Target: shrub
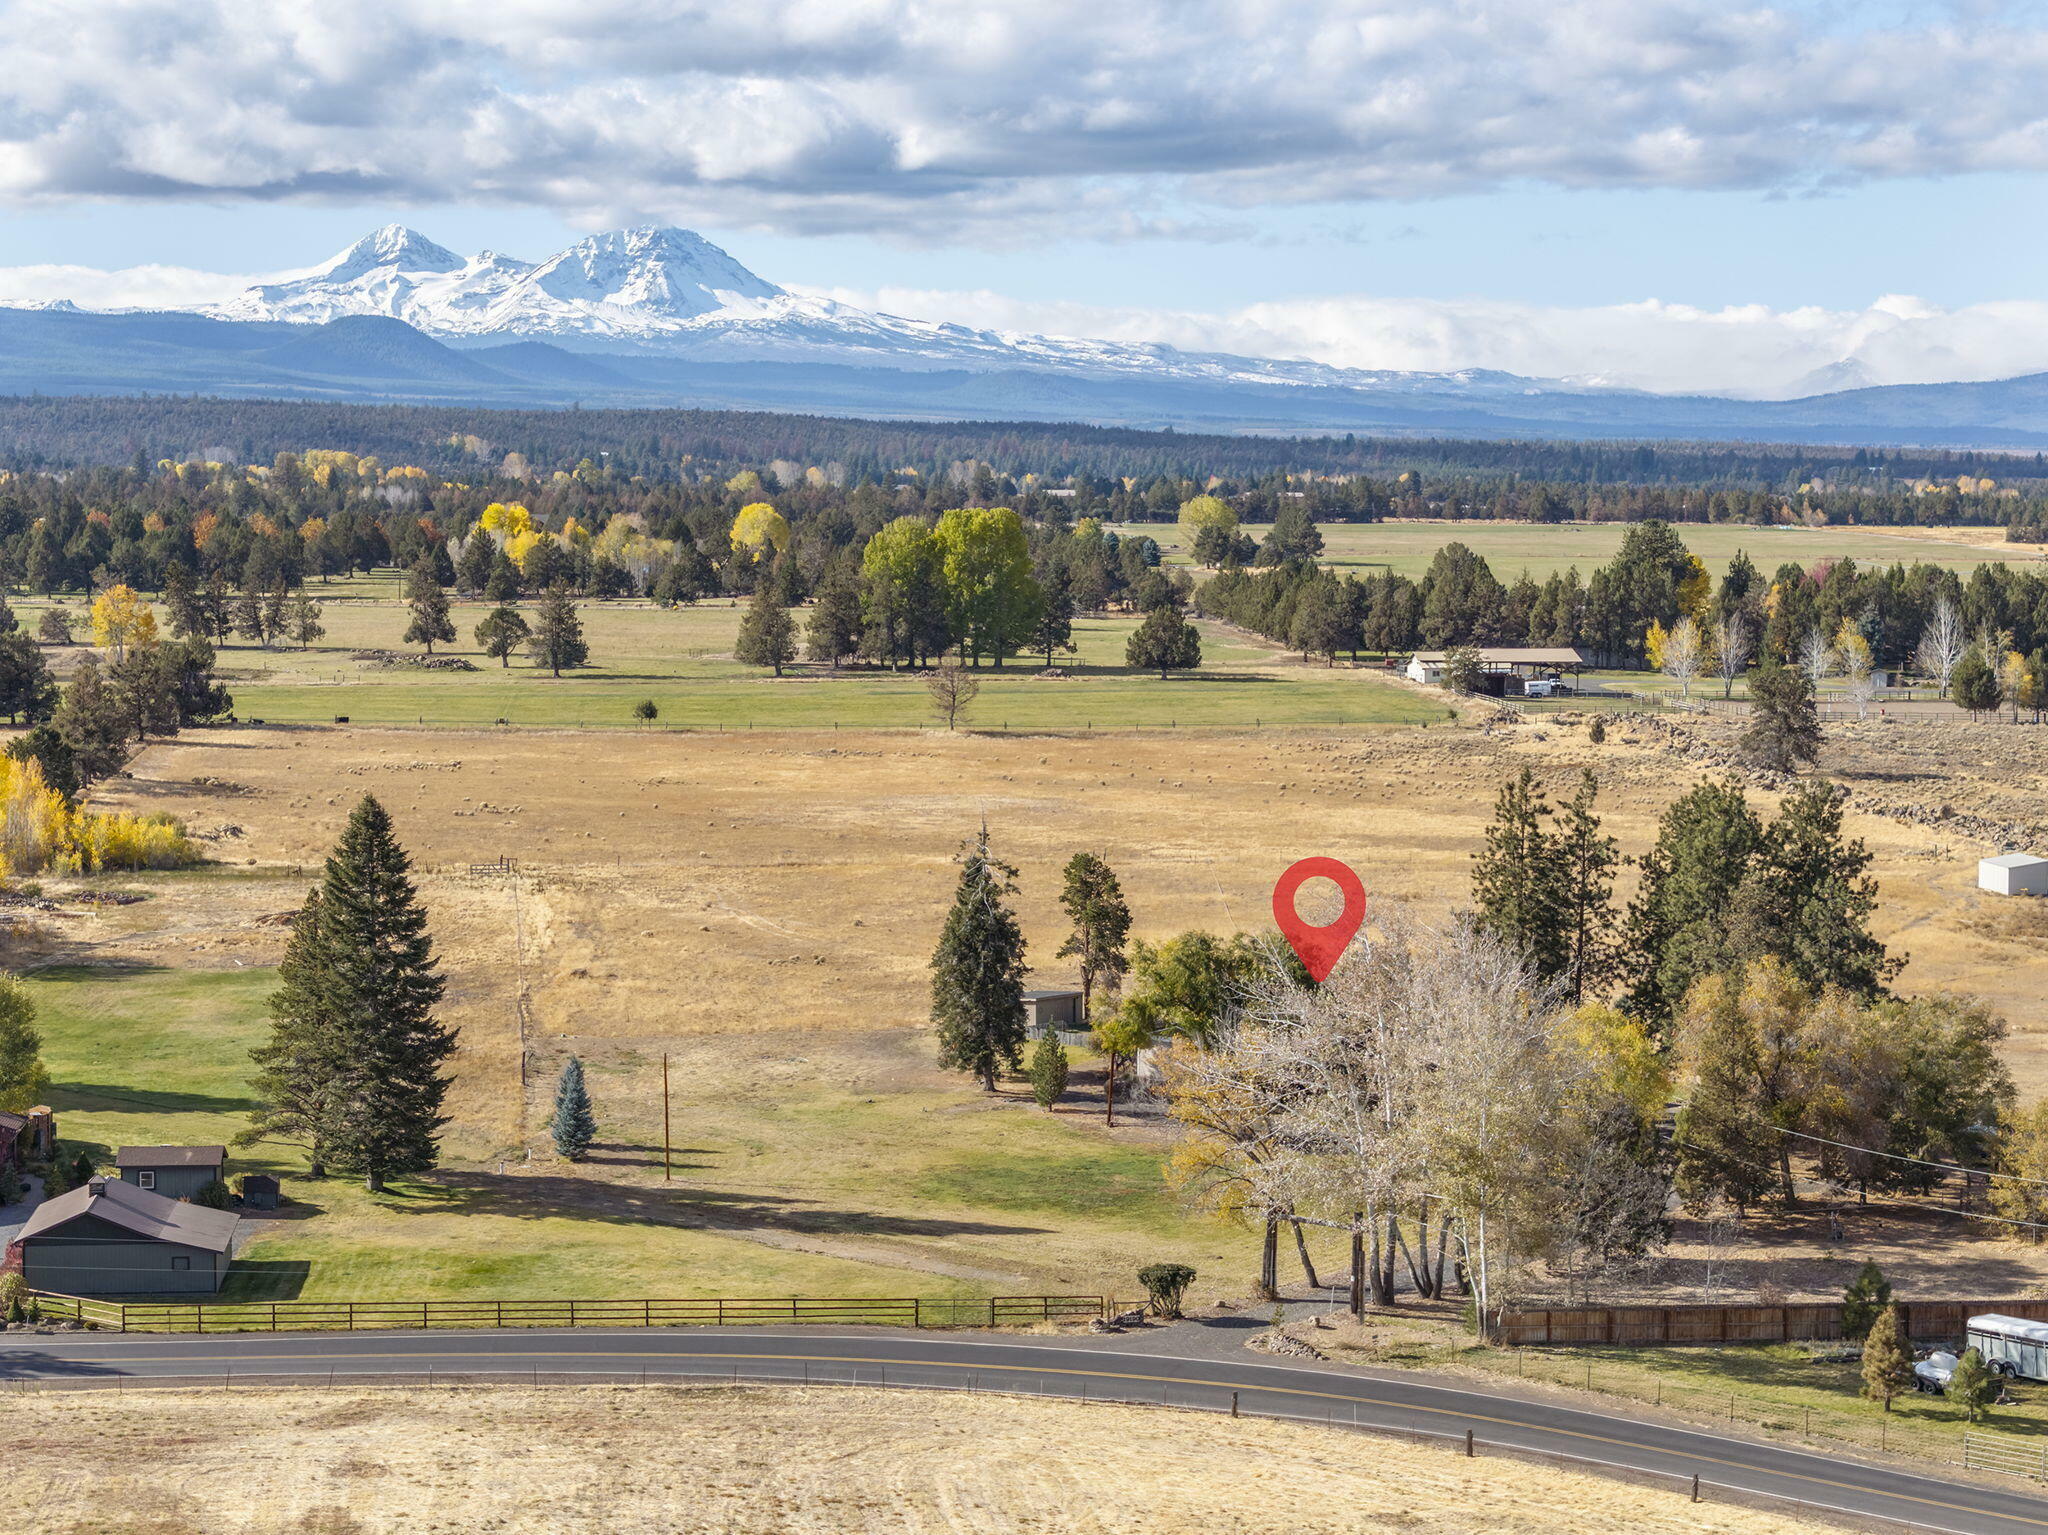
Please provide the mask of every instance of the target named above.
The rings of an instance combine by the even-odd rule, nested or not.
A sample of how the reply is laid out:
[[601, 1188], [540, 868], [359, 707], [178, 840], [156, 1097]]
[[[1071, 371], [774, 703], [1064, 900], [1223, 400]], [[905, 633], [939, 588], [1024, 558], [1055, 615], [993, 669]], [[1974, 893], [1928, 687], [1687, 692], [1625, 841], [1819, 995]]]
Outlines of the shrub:
[[1182, 1314], [1181, 1306], [1185, 1292], [1196, 1276], [1196, 1271], [1188, 1265], [1168, 1262], [1149, 1265], [1139, 1270], [1137, 1276], [1148, 1292], [1154, 1314], [1167, 1319], [1178, 1319]]
[[226, 1210], [233, 1206], [233, 1196], [226, 1182], [218, 1177], [203, 1185], [190, 1196], [190, 1202], [211, 1209]]
[[10, 1323], [20, 1322], [26, 1319], [30, 1304], [29, 1290], [24, 1276], [16, 1271], [0, 1275], [0, 1318]]
[[655, 702], [650, 699], [643, 699], [634, 705], [633, 714], [638, 720], [650, 722], [658, 718], [659, 710]]
[[2000, 1394], [2000, 1383], [1976, 1347], [1965, 1350], [1954, 1368], [1946, 1392], [1951, 1401], [1963, 1409], [1967, 1421], [1976, 1423]]
[[22, 1199], [25, 1192], [25, 1187], [19, 1174], [10, 1160], [0, 1158], [0, 1206], [12, 1205]]
[[1595, 744], [1601, 744], [1605, 742], [1607, 734], [1604, 718], [1596, 714], [1589, 725], [1588, 734], [1589, 741]]
[[1896, 1308], [1887, 1305], [1867, 1327], [1861, 1370], [1865, 1396], [1883, 1403], [1888, 1412], [1895, 1394], [1913, 1382], [1913, 1361], [1902, 1334]]

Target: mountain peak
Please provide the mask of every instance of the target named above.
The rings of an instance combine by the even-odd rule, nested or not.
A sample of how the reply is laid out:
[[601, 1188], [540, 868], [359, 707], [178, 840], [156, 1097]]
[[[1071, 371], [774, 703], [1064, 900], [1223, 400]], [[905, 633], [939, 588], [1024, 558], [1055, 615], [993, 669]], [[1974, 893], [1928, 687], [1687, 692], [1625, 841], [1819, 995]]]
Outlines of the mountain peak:
[[782, 296], [784, 290], [751, 272], [724, 250], [689, 229], [650, 225], [590, 235], [541, 265], [534, 273], [533, 284], [553, 299], [567, 303], [626, 307], [664, 318], [685, 319], [731, 306], [732, 299], [768, 300]]
[[447, 272], [462, 269], [465, 260], [402, 224], [390, 223], [366, 235], [314, 270], [313, 276], [328, 283], [350, 281], [379, 268], [411, 272]]

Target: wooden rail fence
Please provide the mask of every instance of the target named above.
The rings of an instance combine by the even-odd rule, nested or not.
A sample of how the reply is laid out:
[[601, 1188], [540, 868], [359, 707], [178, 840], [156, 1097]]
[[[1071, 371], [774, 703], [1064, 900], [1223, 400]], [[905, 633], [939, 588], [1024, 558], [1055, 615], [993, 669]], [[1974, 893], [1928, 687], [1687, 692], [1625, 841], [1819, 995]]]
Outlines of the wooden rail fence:
[[[1591, 1344], [1646, 1346], [1669, 1344], [1766, 1343], [1800, 1340], [1831, 1341], [1843, 1338], [1841, 1304], [1829, 1302], [1738, 1306], [1632, 1306], [1569, 1308], [1503, 1308], [1493, 1327], [1493, 1340], [1504, 1345]], [[1994, 1299], [1990, 1300], [1897, 1302], [1902, 1324], [1910, 1338], [1925, 1341], [1960, 1340], [1968, 1316], [1991, 1313], [2048, 1322], [2048, 1299]]]
[[1114, 1314], [1118, 1304], [1102, 1296], [1031, 1296], [980, 1298], [767, 1298], [220, 1302], [216, 1301], [110, 1301], [33, 1291], [41, 1315], [106, 1330], [151, 1332], [322, 1331], [455, 1328], [492, 1329], [607, 1326], [626, 1327], [817, 1324], [929, 1327], [989, 1327]]

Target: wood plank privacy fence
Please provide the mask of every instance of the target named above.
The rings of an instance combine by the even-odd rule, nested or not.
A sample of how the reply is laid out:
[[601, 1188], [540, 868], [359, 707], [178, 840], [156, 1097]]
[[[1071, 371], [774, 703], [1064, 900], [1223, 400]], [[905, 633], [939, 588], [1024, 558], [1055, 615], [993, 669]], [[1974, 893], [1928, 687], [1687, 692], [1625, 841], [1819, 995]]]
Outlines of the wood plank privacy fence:
[[100, 1329], [131, 1332], [346, 1331], [376, 1329], [718, 1326], [821, 1324], [926, 1327], [988, 1327], [1111, 1315], [1117, 1304], [1102, 1296], [1034, 1296], [981, 1298], [774, 1298], [227, 1302], [110, 1301], [34, 1291], [41, 1314], [48, 1319], [76, 1321]]
[[[1840, 1302], [1738, 1306], [1631, 1306], [1545, 1309], [1504, 1307], [1497, 1315], [1492, 1338], [1502, 1345], [1591, 1344], [1646, 1346], [1668, 1344], [1767, 1343], [1801, 1340], [1831, 1341], [1843, 1338]], [[1968, 1316], [1992, 1313], [2048, 1322], [2048, 1299], [2008, 1299], [1897, 1302], [1907, 1336], [1920, 1341], [1961, 1341]]]

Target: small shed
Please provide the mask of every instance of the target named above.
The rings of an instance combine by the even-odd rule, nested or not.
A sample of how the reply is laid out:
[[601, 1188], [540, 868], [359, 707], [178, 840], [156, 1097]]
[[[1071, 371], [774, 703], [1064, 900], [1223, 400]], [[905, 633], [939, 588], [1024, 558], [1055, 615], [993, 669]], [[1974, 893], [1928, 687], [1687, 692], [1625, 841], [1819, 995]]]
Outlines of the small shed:
[[119, 1148], [114, 1161], [122, 1182], [176, 1199], [188, 1198], [213, 1181], [222, 1180], [226, 1157], [224, 1146], [148, 1146]]
[[1034, 1039], [1050, 1031], [1073, 1031], [1082, 1028], [1083, 993], [1077, 989], [1054, 988], [1027, 990], [1022, 993], [1026, 1016], [1027, 1034]]
[[274, 1210], [280, 1207], [282, 1195], [280, 1180], [272, 1175], [260, 1174], [247, 1174], [238, 1179], [238, 1191], [244, 1204], [249, 1208], [261, 1210]]
[[1979, 888], [2001, 895], [2023, 895], [2048, 896], [2048, 858], [2022, 853], [2013, 853], [1981, 859], [1978, 868]]
[[233, 1213], [190, 1204], [114, 1179], [94, 1177], [83, 1186], [39, 1204], [22, 1226], [9, 1250], [31, 1288], [73, 1295], [181, 1295], [217, 1293], [231, 1264], [240, 1234], [240, 1218]]
[[0, 1111], [0, 1161], [19, 1167], [31, 1161], [47, 1161], [55, 1152], [55, 1124], [53, 1110], [44, 1106], [37, 1106], [22, 1114]]

